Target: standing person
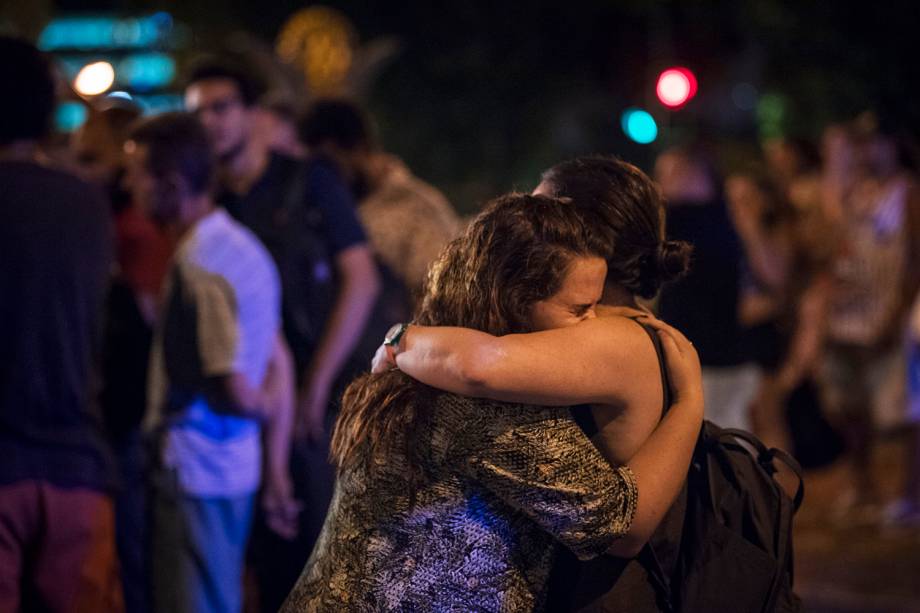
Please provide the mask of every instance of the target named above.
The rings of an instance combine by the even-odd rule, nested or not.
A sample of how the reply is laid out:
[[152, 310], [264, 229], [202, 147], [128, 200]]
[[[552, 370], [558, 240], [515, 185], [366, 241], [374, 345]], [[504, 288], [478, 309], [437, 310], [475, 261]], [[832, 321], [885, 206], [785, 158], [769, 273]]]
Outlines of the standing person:
[[257, 105], [256, 126], [254, 130], [256, 137], [262, 140], [267, 148], [280, 154], [303, 160], [306, 156], [306, 149], [300, 138], [298, 124], [299, 114], [297, 106], [291, 98], [281, 93], [273, 93], [269, 92], [260, 99]]
[[369, 119], [356, 104], [344, 99], [322, 99], [314, 102], [307, 110], [301, 122], [302, 139], [312, 152], [321, 154], [335, 160], [352, 189], [358, 204], [358, 213], [368, 234], [371, 247], [377, 257], [415, 297], [419, 296], [429, 267], [444, 246], [460, 232], [459, 218], [444, 195], [434, 187], [415, 177], [400, 159], [381, 150], [373, 137]]
[[[447, 249], [433, 267], [427, 293], [416, 317], [421, 326], [399, 326], [389, 341], [385, 360], [430, 385], [453, 391], [448, 394], [407, 380], [380, 360], [375, 374], [356, 381], [349, 390], [333, 443], [340, 470], [336, 497], [322, 537], [284, 611], [331, 610], [338, 605], [359, 608], [375, 599], [392, 608], [487, 610], [529, 610], [543, 606], [556, 541], [584, 560], [608, 551], [629, 558], [641, 548], [681, 489], [702, 416], [702, 399], [696, 353], [680, 334], [668, 357], [679, 399], [646, 441], [641, 441], [645, 424], [660, 419], [663, 390], [656, 351], [642, 327], [613, 313], [594, 318], [592, 308], [603, 292], [606, 270], [599, 253], [611, 254], [608, 242], [578, 236], [599, 220], [584, 215], [571, 203], [539, 196], [507, 196], [491, 203]], [[591, 402], [621, 407], [622, 422], [601, 426], [624, 437], [602, 457], [565, 409], [531, 406], [532, 402], [558, 406]], [[644, 288], [654, 285], [664, 259], [669, 269], [681, 255], [665, 247], [651, 263], [630, 247], [612, 258], [615, 278], [622, 274]], [[494, 400], [476, 402], [457, 393]], [[462, 324], [477, 328], [440, 327]]]
[[366, 231], [379, 268], [382, 289], [362, 339], [352, 357], [344, 383], [366, 371], [368, 362], [388, 328], [395, 322], [410, 319], [415, 300], [420, 296], [428, 268], [446, 244], [460, 232], [459, 218], [444, 195], [435, 188], [414, 176], [400, 159], [380, 150], [373, 136], [369, 118], [355, 103], [344, 99], [319, 99], [308, 108], [301, 122], [302, 139], [312, 152], [336, 161], [357, 202], [359, 217]]
[[790, 289], [792, 252], [792, 216], [772, 184], [752, 174], [735, 174], [728, 178], [725, 185], [726, 199], [733, 224], [739, 236], [749, 263], [742, 278], [739, 306], [739, 317], [747, 352], [760, 369], [762, 376], [756, 398], [751, 408], [751, 429], [770, 445], [785, 449], [789, 448], [784, 417], [781, 412], [779, 402], [767, 402], [774, 379], [784, 355], [791, 322], [786, 310], [791, 307], [787, 293]]
[[150, 597], [148, 560], [147, 471], [141, 424], [146, 406], [147, 377], [157, 296], [168, 265], [171, 247], [165, 235], [131, 200], [124, 185], [124, 145], [132, 125], [141, 115], [141, 109], [127, 100], [108, 98], [91, 103], [88, 119], [72, 136], [71, 147], [83, 177], [109, 193], [115, 225], [115, 247], [116, 259], [105, 307], [100, 400], [107, 437], [115, 452], [121, 485], [115, 501], [117, 545], [126, 611], [130, 613], [145, 613], [148, 609]]
[[[243, 562], [257, 490], [264, 472], [263, 506], [286, 534], [296, 516], [287, 469], [292, 417], [292, 369], [280, 330], [280, 286], [276, 269], [267, 251], [250, 232], [212, 204], [214, 165], [207, 136], [193, 115], [173, 113], [150, 118], [135, 128], [127, 145], [128, 179], [134, 200], [178, 239], [166, 285], [153, 345], [147, 423], [155, 436], [158, 464], [154, 477], [154, 603], [156, 611], [197, 612], [241, 611]], [[266, 448], [263, 472], [260, 424], [265, 423]]]
[[254, 555], [263, 610], [276, 610], [290, 589], [320, 530], [332, 492], [334, 474], [328, 459], [328, 431], [334, 417], [329, 409], [334, 384], [359, 340], [379, 290], [379, 279], [372, 255], [354, 209], [353, 200], [334, 162], [316, 155], [303, 162], [268, 150], [254, 134], [258, 88], [249, 73], [228, 61], [201, 59], [189, 73], [185, 94], [186, 107], [202, 120], [217, 156], [219, 185], [216, 202], [256, 234], [272, 254], [281, 276], [284, 333], [295, 359], [298, 387], [298, 424], [302, 440], [293, 446], [292, 467], [296, 494], [305, 504], [298, 537], [293, 543], [277, 540], [257, 522]]
[[750, 429], [749, 408], [758, 390], [759, 370], [744, 352], [739, 314], [739, 301], [744, 258], [744, 251], [722, 196], [722, 182], [713, 165], [700, 150], [690, 148], [675, 148], [661, 154], [655, 164], [655, 178], [660, 185], [668, 207], [668, 238], [687, 241], [694, 245], [694, 259], [691, 271], [685, 278], [664, 289], [660, 298], [660, 316], [685, 333], [697, 348], [703, 368], [707, 418], [722, 427]]
[[863, 167], [849, 175], [859, 177], [856, 182], [839, 188], [842, 216], [841, 243], [834, 259], [828, 313], [828, 338], [822, 375], [828, 406], [841, 426], [846, 444], [846, 456], [852, 479], [849, 491], [844, 492], [839, 509], [841, 513], [852, 512], [855, 519], [869, 519], [879, 501], [872, 466], [879, 393], [893, 373], [903, 366], [902, 346], [908, 313], [916, 296], [920, 277], [915, 263], [920, 261], [920, 194], [915, 177], [902, 162], [896, 133], [890, 129], [865, 129], [857, 150]]
[[117, 567], [112, 491], [115, 484], [114, 465], [101, 430], [101, 416], [94, 401], [93, 364], [112, 252], [108, 205], [100, 192], [72, 176], [44, 166], [37, 161], [40, 141], [47, 135], [55, 103], [55, 85], [48, 59], [29, 43], [0, 36], [0, 80], [16, 84], [16, 91], [3, 95], [0, 111], [0, 354], [0, 524], [0, 611], [43, 610], [58, 612], [122, 611], [123, 605]]

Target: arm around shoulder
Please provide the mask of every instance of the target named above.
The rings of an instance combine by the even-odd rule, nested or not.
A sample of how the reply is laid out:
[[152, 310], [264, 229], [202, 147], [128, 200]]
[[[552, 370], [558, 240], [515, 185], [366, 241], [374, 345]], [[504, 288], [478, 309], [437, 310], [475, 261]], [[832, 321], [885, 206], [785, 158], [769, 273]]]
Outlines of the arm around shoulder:
[[456, 393], [502, 401], [558, 406], [574, 404], [617, 404], [629, 395], [631, 382], [644, 372], [648, 361], [637, 356], [654, 360], [654, 351], [644, 331], [634, 323], [623, 317], [605, 317], [585, 321], [574, 326], [528, 334], [519, 334], [496, 337], [480, 332], [458, 328], [411, 327], [404, 337], [402, 349], [395, 359], [399, 368], [423, 383]]

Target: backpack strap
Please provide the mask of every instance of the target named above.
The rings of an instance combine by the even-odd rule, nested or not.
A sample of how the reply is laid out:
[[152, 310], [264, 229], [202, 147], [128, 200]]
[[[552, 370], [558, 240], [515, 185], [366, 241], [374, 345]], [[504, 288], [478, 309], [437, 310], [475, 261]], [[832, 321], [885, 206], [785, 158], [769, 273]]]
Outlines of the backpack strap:
[[306, 173], [302, 164], [299, 163], [291, 165], [285, 181], [285, 189], [282, 207], [286, 214], [290, 216], [303, 207], [306, 201]]
[[[667, 613], [673, 613], [675, 609], [669, 578], [662, 567], [657, 555], [651, 542], [647, 542], [639, 552], [637, 559], [647, 571], [651, 582], [655, 588], [658, 596], [659, 606]], [[670, 391], [670, 384], [663, 347], [660, 338], [654, 329], [638, 320], [633, 319], [648, 335], [655, 349], [658, 358], [663, 396], [662, 416], [668, 412], [673, 400]]]
[[674, 613], [675, 609], [669, 580], [651, 544], [648, 541], [642, 548], [637, 556], [637, 559], [647, 571], [651, 582], [655, 588], [658, 598], [658, 603], [665, 613]]
[[662, 416], [668, 412], [673, 401], [670, 389], [670, 383], [669, 376], [667, 371], [664, 350], [659, 336], [654, 328], [643, 323], [637, 319], [633, 319], [648, 335], [655, 349], [658, 358], [663, 394], [663, 401]]
[[757, 438], [749, 432], [739, 429], [722, 429], [718, 437], [720, 441], [732, 444], [731, 440], [727, 441], [723, 439], [739, 439], [752, 447], [756, 452], [757, 461], [773, 474], [777, 471], [773, 460], [778, 459], [788, 466], [796, 476], [799, 482], [796, 492], [793, 498], [793, 506], [794, 512], [798, 510], [804, 498], [804, 479], [801, 465], [789, 454], [781, 449], [773, 448], [768, 448]]

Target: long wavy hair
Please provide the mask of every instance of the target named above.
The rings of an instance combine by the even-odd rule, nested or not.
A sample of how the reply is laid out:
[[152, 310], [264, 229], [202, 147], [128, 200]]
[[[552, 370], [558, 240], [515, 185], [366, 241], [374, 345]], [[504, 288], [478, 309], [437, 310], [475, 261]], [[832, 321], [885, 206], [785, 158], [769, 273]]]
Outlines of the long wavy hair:
[[[573, 258], [580, 256], [604, 257], [610, 248], [604, 237], [584, 221], [581, 211], [570, 202], [542, 196], [511, 194], [492, 201], [471, 222], [464, 233], [445, 248], [430, 269], [424, 294], [414, 318], [416, 324], [430, 326], [457, 326], [476, 329], [496, 336], [530, 331], [531, 312], [535, 303], [550, 297], [559, 291]], [[384, 373], [363, 375], [352, 382], [343, 396], [342, 407], [333, 435], [330, 455], [339, 470], [351, 468], [362, 462], [370, 469], [388, 463], [395, 453], [406, 459], [408, 487], [413, 492], [425, 473], [426, 463], [418, 436], [424, 428], [432, 402], [438, 392], [396, 370]]]

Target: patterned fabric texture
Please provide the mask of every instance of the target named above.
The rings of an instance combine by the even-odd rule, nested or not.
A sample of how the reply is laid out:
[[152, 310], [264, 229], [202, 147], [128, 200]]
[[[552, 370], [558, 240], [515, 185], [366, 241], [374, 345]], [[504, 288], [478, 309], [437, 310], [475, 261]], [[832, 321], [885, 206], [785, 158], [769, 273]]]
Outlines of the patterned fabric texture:
[[462, 225], [456, 213], [444, 195], [432, 186], [415, 177], [401, 161], [391, 156], [379, 156], [385, 169], [378, 186], [359, 204], [358, 213], [375, 254], [414, 295], [420, 292], [430, 265], [449, 241], [460, 233]]
[[630, 528], [638, 498], [633, 474], [627, 467], [611, 468], [572, 419], [569, 409], [504, 404], [444, 394], [436, 396], [420, 442], [429, 464], [426, 477], [412, 502], [406, 486], [406, 457], [392, 457], [369, 472], [363, 468], [340, 472], [323, 532], [299, 580], [281, 611], [288, 613], [298, 611], [528, 611], [541, 609], [556, 543], [561, 543], [583, 560], [603, 553]]

